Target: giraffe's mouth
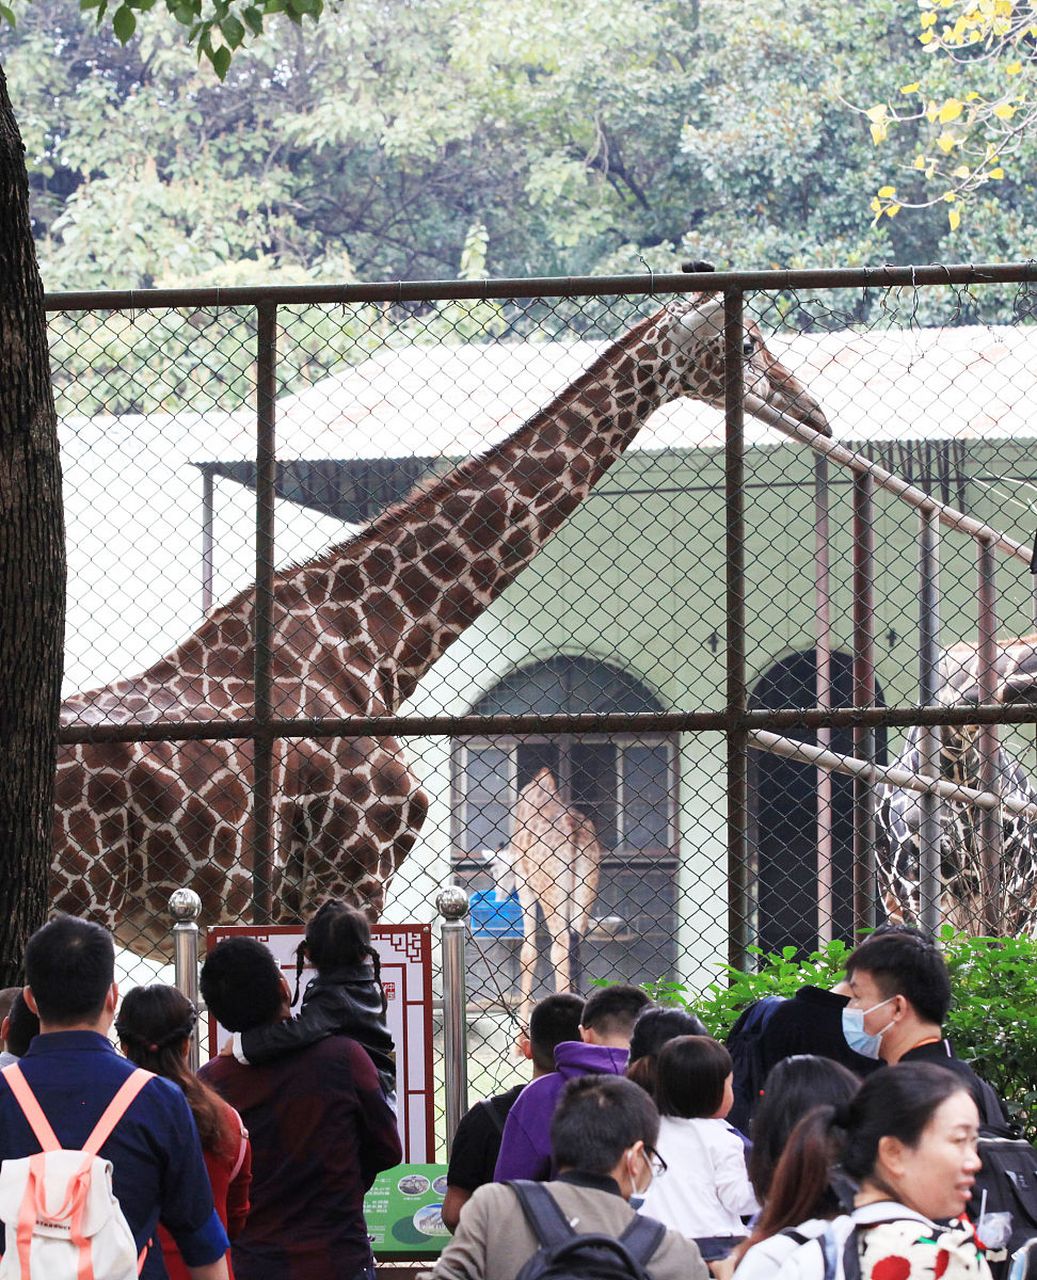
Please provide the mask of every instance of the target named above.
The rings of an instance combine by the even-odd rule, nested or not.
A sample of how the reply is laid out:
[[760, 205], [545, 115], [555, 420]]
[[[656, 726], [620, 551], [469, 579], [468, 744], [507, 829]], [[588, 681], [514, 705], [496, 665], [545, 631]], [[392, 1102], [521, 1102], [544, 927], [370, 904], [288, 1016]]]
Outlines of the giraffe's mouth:
[[1006, 705], [1017, 704], [1037, 704], [1037, 671], [1029, 672], [1020, 670], [1014, 673], [1003, 682], [999, 691], [999, 701]]

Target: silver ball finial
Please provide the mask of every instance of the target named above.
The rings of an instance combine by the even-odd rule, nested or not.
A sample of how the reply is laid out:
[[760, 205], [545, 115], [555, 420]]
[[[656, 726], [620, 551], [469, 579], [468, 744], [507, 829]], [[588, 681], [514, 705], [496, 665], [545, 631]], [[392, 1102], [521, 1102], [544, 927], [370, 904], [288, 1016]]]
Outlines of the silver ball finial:
[[459, 921], [469, 914], [469, 898], [464, 889], [459, 886], [447, 886], [438, 893], [435, 900], [435, 905], [438, 912], [443, 918], [449, 921]]
[[169, 911], [175, 920], [189, 922], [197, 920], [201, 914], [202, 906], [200, 897], [194, 890], [185, 887], [175, 890], [170, 896], [168, 903]]

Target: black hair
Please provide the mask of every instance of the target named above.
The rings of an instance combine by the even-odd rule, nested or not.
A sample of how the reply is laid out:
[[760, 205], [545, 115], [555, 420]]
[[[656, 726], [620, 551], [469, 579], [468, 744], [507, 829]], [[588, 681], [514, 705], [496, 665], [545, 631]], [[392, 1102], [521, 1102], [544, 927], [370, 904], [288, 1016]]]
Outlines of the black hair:
[[656, 1100], [661, 1115], [689, 1118], [709, 1118], [716, 1114], [723, 1102], [726, 1083], [733, 1071], [731, 1055], [725, 1046], [708, 1036], [687, 1035], [674, 1038], [662, 1047], [657, 1058], [656, 1075]]
[[749, 1243], [754, 1243], [809, 1218], [828, 1193], [835, 1166], [858, 1183], [873, 1177], [882, 1137], [893, 1136], [909, 1148], [915, 1148], [937, 1109], [953, 1094], [969, 1092], [961, 1077], [944, 1068], [927, 1062], [893, 1065], [870, 1075], [853, 1097], [837, 1106], [826, 1104], [811, 1109], [794, 1127], [772, 1177], [770, 1194]]
[[665, 1044], [678, 1036], [693, 1035], [708, 1036], [708, 1030], [698, 1017], [684, 1010], [672, 1008], [647, 1007], [639, 1016], [634, 1026], [630, 1046], [629, 1060], [626, 1075], [654, 1097], [656, 1093], [658, 1053]]
[[916, 1013], [925, 1021], [939, 1025], [943, 1023], [951, 1003], [950, 981], [944, 957], [932, 941], [912, 930], [889, 931], [870, 937], [852, 952], [845, 963], [848, 980], [859, 970], [870, 974], [878, 989], [886, 999], [900, 994], [909, 1002]]
[[[815, 1106], [829, 1104], [837, 1107], [849, 1101], [860, 1087], [860, 1079], [845, 1066], [831, 1059], [816, 1055], [803, 1054], [791, 1056], [777, 1063], [767, 1075], [761, 1100], [753, 1113], [751, 1130], [752, 1148], [748, 1158], [748, 1172], [758, 1201], [762, 1204], [767, 1200], [774, 1171], [792, 1130], [801, 1117]], [[832, 1194], [816, 1211], [808, 1213], [806, 1217], [824, 1217], [839, 1208]]]
[[129, 991], [123, 999], [115, 1025], [116, 1031], [127, 1057], [137, 1065], [175, 1082], [186, 1096], [196, 1123], [203, 1150], [216, 1153], [220, 1147], [222, 1109], [218, 1096], [188, 1068], [183, 1049], [197, 1022], [197, 1009], [177, 988], [163, 984], [154, 984]]
[[98, 1018], [103, 1010], [108, 992], [114, 981], [114, 944], [110, 933], [100, 925], [62, 914], [40, 928], [29, 938], [25, 955], [26, 982], [31, 989], [41, 1020], [59, 1027]]
[[638, 987], [625, 984], [614, 984], [594, 991], [585, 1003], [581, 1023], [583, 1027], [604, 1036], [619, 1036], [629, 1038], [639, 1015], [652, 1002], [646, 992]]
[[207, 955], [200, 972], [200, 991], [207, 1007], [223, 1027], [232, 1032], [241, 1032], [275, 1021], [280, 1013], [284, 996], [279, 968], [276, 959], [266, 946], [249, 936], [224, 939]]
[[574, 993], [564, 992], [545, 997], [534, 1006], [529, 1019], [529, 1037], [535, 1066], [542, 1071], [549, 1072], [554, 1069], [554, 1051], [559, 1043], [579, 1040], [579, 1029], [584, 1008], [584, 1000]]
[[374, 967], [374, 978], [381, 993], [383, 1015], [387, 1007], [387, 1000], [380, 976], [380, 959], [371, 942], [370, 922], [359, 909], [339, 899], [329, 899], [322, 904], [308, 922], [304, 939], [297, 948], [296, 981], [292, 1000], [293, 1006], [297, 999], [302, 972], [307, 962], [313, 965], [320, 974], [339, 968], [358, 966], [369, 960]]
[[29, 1007], [21, 990], [19, 990], [12, 1003], [8, 1015], [8, 1032], [5, 1048], [16, 1057], [24, 1056], [33, 1038], [40, 1033], [40, 1022], [37, 1016]]
[[8, 987], [0, 989], [0, 1020], [9, 1015], [15, 999], [22, 992], [23, 988], [19, 986], [15, 987]]
[[652, 1148], [658, 1140], [659, 1115], [653, 1102], [643, 1090], [624, 1077], [593, 1073], [569, 1080], [561, 1092], [551, 1125], [552, 1156], [559, 1170], [573, 1169], [601, 1176], [611, 1174], [625, 1151], [639, 1141]]

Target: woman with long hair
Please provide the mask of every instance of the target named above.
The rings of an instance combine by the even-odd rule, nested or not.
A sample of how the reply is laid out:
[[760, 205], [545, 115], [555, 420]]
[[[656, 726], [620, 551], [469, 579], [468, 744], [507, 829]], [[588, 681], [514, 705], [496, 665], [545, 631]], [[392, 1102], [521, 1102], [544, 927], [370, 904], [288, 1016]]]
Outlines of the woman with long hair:
[[[202, 1082], [188, 1067], [189, 1042], [198, 1016], [194, 1005], [175, 988], [161, 983], [130, 990], [123, 999], [115, 1026], [123, 1053], [135, 1064], [176, 1083], [184, 1093], [195, 1120], [211, 1182], [215, 1206], [231, 1240], [240, 1232], [248, 1215], [251, 1174], [251, 1148], [239, 1113]], [[189, 1280], [189, 1272], [171, 1236], [159, 1225], [164, 1261], [170, 1280]], [[226, 1262], [230, 1273], [230, 1253]]]
[[[871, 1076], [848, 1102], [816, 1106], [795, 1126], [775, 1171], [768, 1200], [756, 1232], [761, 1233], [796, 1223], [802, 1244], [790, 1236], [788, 1254], [779, 1266], [771, 1252], [762, 1257], [771, 1238], [748, 1250], [735, 1271], [738, 1280], [765, 1275], [771, 1280], [823, 1280], [835, 1258], [839, 1274], [858, 1269], [862, 1280], [989, 1280], [989, 1270], [970, 1224], [956, 1221], [964, 1212], [980, 1162], [977, 1153], [979, 1118], [975, 1103], [961, 1078], [940, 1067], [923, 1063], [892, 1066]], [[836, 1168], [856, 1185], [853, 1211], [830, 1222], [809, 1219], [827, 1192]]]

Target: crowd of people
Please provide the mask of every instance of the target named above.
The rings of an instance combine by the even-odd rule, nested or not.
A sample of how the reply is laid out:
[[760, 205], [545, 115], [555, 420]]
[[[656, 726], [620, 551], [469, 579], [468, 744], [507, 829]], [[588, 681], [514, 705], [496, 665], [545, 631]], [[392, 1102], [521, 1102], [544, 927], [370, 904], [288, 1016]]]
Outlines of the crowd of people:
[[[913, 929], [877, 931], [848, 957], [844, 980], [832, 991], [804, 988], [759, 1026], [752, 1053], [768, 1067], [764, 1084], [734, 1127], [735, 1059], [692, 1012], [654, 1006], [642, 989], [624, 984], [546, 997], [533, 1010], [518, 1049], [532, 1064], [532, 1081], [474, 1106], [462, 1119], [452, 1145], [442, 1216], [453, 1237], [426, 1275], [429, 1280], [513, 1280], [546, 1251], [617, 1257], [631, 1274], [670, 1280], [989, 1280], [988, 1250], [970, 1212], [981, 1126], [1005, 1126], [1002, 1106], [993, 1089], [956, 1055], [942, 1031], [952, 992], [939, 947]], [[231, 1039], [196, 1075], [188, 1064], [198, 1011], [177, 989], [160, 984], [134, 989], [119, 1003], [111, 934], [94, 924], [62, 915], [33, 934], [25, 955], [26, 987], [0, 992], [0, 1215], [26, 1276], [51, 1275], [33, 1250], [53, 1248], [54, 1220], [68, 1212], [72, 1244], [88, 1253], [72, 1274], [92, 1275], [83, 1185], [84, 1171], [102, 1161], [134, 1273], [156, 1280], [373, 1280], [375, 1270], [362, 1201], [377, 1174], [403, 1158], [395, 1118], [395, 1058], [376, 955], [364, 916], [342, 902], [328, 902], [313, 915], [300, 948], [295, 994], [267, 946], [249, 936], [223, 940], [207, 955], [199, 977], [204, 1001]], [[75, 1154], [65, 1207], [47, 1210], [53, 1155]], [[290, 1014], [305, 963], [316, 968], [297, 1017]]]

